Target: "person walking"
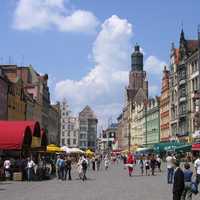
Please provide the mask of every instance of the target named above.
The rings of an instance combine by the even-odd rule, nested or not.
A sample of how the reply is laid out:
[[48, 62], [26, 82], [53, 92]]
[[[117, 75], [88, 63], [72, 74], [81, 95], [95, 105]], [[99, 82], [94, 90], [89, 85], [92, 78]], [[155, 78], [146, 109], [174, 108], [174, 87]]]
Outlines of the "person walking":
[[150, 176], [149, 172], [150, 168], [150, 162], [148, 158], [147, 156], [144, 163], [145, 165], [146, 176]]
[[166, 156], [167, 168], [167, 178], [168, 184], [172, 184], [174, 172], [173, 163], [173, 161], [176, 159], [172, 157], [170, 153], [169, 152], [167, 158]]
[[141, 171], [141, 174], [143, 177], [144, 173], [144, 161], [142, 157], [141, 157], [138, 163]]
[[181, 197], [184, 190], [184, 174], [181, 168], [180, 167], [180, 162], [178, 160], [174, 160], [173, 162], [175, 169], [174, 176], [173, 191], [173, 200], [181, 200]]
[[191, 189], [192, 179], [193, 173], [190, 169], [190, 165], [189, 163], [185, 163], [184, 168], [185, 168], [184, 173], [184, 181], [185, 187], [182, 194], [181, 200], [192, 200], [192, 193]]
[[196, 182], [198, 186], [200, 182], [200, 154], [199, 154], [197, 159], [195, 160], [194, 165], [196, 173]]
[[156, 163], [157, 163], [154, 155], [152, 155], [150, 162], [150, 164], [152, 176], [156, 175], [155, 174]]
[[97, 163], [96, 161], [97, 165], [97, 171], [101, 170], [100, 169], [101, 162], [100, 157], [99, 155], [97, 158]]
[[27, 172], [27, 179], [28, 181], [32, 181], [33, 179], [34, 168], [35, 164], [33, 160], [29, 157], [27, 159], [27, 168], [26, 166]]
[[156, 159], [157, 165], [159, 172], [161, 172], [161, 159], [159, 155], [158, 154]]
[[91, 163], [92, 161], [92, 168], [94, 172], [95, 170], [96, 161], [95, 163], [95, 157], [92, 157]]
[[87, 180], [86, 174], [88, 165], [88, 161], [84, 155], [82, 158], [82, 161], [81, 162], [83, 175], [82, 179], [83, 181]]
[[131, 153], [129, 153], [127, 162], [128, 166], [128, 171], [130, 178], [132, 176], [133, 168], [133, 164], [134, 162], [133, 157]]
[[11, 163], [10, 159], [6, 159], [4, 162], [3, 167], [4, 165], [4, 172], [6, 180], [11, 179]]
[[66, 156], [65, 163], [65, 175], [64, 179], [66, 180], [67, 178], [67, 174], [68, 176], [68, 180], [72, 180], [71, 175], [71, 165], [72, 163], [71, 158], [69, 155], [67, 158]]
[[104, 161], [105, 170], [108, 170], [109, 162], [108, 156], [106, 154]]
[[77, 164], [77, 168], [78, 174], [80, 179], [82, 179], [83, 175], [82, 163], [82, 159], [80, 156], [78, 163]]
[[57, 157], [56, 166], [56, 170], [57, 178], [60, 179], [61, 179], [60, 167], [61, 163], [60, 164], [61, 160], [61, 159], [59, 155]]

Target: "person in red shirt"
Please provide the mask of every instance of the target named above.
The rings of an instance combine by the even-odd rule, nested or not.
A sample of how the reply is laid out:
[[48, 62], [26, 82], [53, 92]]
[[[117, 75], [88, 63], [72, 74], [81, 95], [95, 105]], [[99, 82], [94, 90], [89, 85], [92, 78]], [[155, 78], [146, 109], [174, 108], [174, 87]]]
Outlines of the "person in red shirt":
[[129, 153], [127, 162], [128, 166], [127, 164], [128, 168], [129, 176], [132, 176], [133, 169], [133, 165], [134, 161], [133, 157], [131, 153]]

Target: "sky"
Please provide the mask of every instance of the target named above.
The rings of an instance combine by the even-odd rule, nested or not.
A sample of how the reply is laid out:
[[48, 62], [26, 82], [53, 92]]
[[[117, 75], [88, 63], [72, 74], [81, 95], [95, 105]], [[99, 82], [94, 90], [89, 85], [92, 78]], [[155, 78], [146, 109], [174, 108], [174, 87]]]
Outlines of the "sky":
[[170, 0], [166, 1], [156, 0], [151, 1], [139, 0], [62, 0], [0, 0], [0, 63], [9, 64], [27, 65], [31, 64], [38, 72], [49, 74], [49, 84], [51, 92], [52, 103], [66, 98], [74, 114], [80, 112], [86, 105], [90, 105], [99, 119], [99, 125], [106, 126], [111, 119], [114, 121], [121, 111], [124, 103], [125, 89], [128, 83], [128, 73], [130, 70], [130, 57], [135, 44], [139, 44], [144, 55], [144, 68], [148, 74], [150, 96], [160, 95], [160, 91], [162, 72], [164, 65], [169, 65], [169, 54], [172, 41], [178, 46], [180, 31], [183, 26], [186, 38], [197, 38], [197, 27], [200, 22], [200, 1], [196, 0]]

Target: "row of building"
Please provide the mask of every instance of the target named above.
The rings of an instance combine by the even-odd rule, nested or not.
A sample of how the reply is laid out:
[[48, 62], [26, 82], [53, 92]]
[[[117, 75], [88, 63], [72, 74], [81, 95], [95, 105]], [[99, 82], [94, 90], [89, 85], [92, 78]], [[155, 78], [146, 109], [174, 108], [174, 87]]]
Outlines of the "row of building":
[[80, 112], [78, 117], [72, 116], [66, 100], [58, 102], [54, 105], [51, 104], [50, 99], [50, 94], [48, 84], [48, 74], [42, 75], [36, 72], [32, 66], [20, 67], [16, 65], [0, 65], [0, 120], [24, 121], [33, 120], [38, 121], [42, 128], [46, 129], [49, 144], [53, 143], [61, 146], [76, 147], [80, 147], [81, 149], [85, 149], [89, 148], [95, 150], [96, 146], [97, 130], [97, 117], [89, 106], [87, 106]]
[[198, 32], [198, 38], [194, 40], [187, 40], [182, 29], [180, 36], [179, 46], [177, 49], [173, 43], [172, 45], [170, 55], [170, 62], [169, 67], [163, 66], [163, 71], [161, 91], [161, 95], [153, 98], [148, 97], [148, 82], [146, 73], [143, 69], [143, 55], [140, 51], [140, 48], [137, 44], [134, 51], [131, 56], [131, 70], [129, 74], [129, 84], [126, 90], [126, 102], [122, 112], [118, 118], [118, 126], [116, 135], [118, 142], [118, 148], [123, 149], [130, 145], [152, 146], [157, 143], [170, 141], [171, 140], [177, 140], [187, 142], [193, 142], [193, 135], [199, 135], [200, 127], [200, 65], [200, 29]]
[[10, 120], [17, 121], [30, 120], [34, 120], [39, 122], [42, 128], [46, 130], [48, 138], [48, 142], [58, 144], [60, 143], [59, 139], [60, 129], [60, 107], [59, 103], [55, 105], [51, 105], [50, 100], [50, 94], [48, 84], [48, 74], [41, 75], [37, 72], [34, 69], [30, 64], [30, 66], [20, 67], [16, 65], [0, 65], [0, 120]]

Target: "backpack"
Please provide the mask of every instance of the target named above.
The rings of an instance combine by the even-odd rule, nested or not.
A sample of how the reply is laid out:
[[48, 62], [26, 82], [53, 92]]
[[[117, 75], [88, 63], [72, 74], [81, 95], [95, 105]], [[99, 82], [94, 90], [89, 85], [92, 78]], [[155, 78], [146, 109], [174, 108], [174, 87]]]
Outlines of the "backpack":
[[87, 168], [87, 164], [86, 160], [83, 160], [82, 163], [82, 168], [85, 169]]

